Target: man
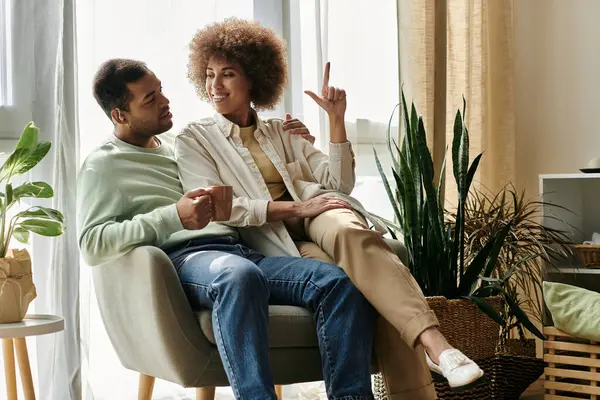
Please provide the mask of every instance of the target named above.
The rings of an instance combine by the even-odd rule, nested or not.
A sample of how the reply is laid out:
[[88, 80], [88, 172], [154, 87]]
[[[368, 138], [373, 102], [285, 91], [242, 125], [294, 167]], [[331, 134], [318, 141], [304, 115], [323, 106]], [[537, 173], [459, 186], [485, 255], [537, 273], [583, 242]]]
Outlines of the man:
[[339, 267], [313, 260], [293, 257], [266, 257], [248, 248], [241, 242], [235, 229], [211, 222], [212, 205], [209, 194], [211, 188], [199, 188], [183, 193], [173, 152], [156, 137], [172, 128], [172, 116], [159, 79], [140, 60], [115, 59], [104, 62], [94, 78], [94, 93], [96, 100], [114, 124], [114, 135], [88, 156], [83, 165], [78, 180], [78, 218], [79, 244], [85, 261], [92, 266], [113, 260], [142, 245], [152, 245], [162, 248], [173, 261], [189, 301], [194, 308], [210, 308], [219, 328], [215, 332], [218, 349], [235, 396], [240, 399], [276, 399], [268, 359], [268, 304], [280, 304], [302, 306], [314, 312], [322, 356], [327, 393], [330, 398], [371, 399], [370, 363], [374, 324], [376, 313]]

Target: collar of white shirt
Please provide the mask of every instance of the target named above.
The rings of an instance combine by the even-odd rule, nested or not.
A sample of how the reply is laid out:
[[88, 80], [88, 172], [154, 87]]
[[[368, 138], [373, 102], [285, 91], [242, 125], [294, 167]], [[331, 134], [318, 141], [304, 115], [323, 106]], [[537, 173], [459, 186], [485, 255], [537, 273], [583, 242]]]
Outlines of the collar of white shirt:
[[[235, 131], [233, 130], [239, 130], [239, 126], [238, 126], [219, 113], [217, 113], [213, 116], [223, 135], [227, 138]], [[259, 117], [254, 109], [252, 109], [252, 112], [257, 125], [257, 127], [260, 133], [263, 134], [268, 131], [265, 124], [263, 120]]]

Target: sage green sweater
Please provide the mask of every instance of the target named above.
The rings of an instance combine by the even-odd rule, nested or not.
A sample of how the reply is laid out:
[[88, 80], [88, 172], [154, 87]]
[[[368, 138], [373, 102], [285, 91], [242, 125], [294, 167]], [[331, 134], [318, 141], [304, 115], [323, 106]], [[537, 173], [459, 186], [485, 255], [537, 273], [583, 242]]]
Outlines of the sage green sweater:
[[128, 144], [113, 136], [88, 156], [81, 167], [77, 182], [77, 220], [79, 245], [85, 262], [90, 265], [97, 265], [120, 257], [138, 246], [151, 245], [166, 249], [197, 237], [239, 236], [236, 229], [212, 222], [202, 230], [187, 230], [183, 227], [176, 208], [176, 204], [183, 194], [182, 186], [179, 180], [177, 167], [171, 147], [163, 143], [158, 148], [148, 149]]

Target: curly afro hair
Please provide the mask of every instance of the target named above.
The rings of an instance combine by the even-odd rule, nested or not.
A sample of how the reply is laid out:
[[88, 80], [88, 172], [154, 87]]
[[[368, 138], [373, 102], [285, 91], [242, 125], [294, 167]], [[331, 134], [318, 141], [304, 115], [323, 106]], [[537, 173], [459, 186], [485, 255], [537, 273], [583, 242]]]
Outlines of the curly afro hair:
[[236, 63], [240, 65], [252, 83], [250, 99], [256, 109], [274, 109], [281, 97], [288, 80], [286, 53], [286, 46], [283, 40], [279, 38], [273, 30], [262, 26], [258, 22], [236, 18], [228, 18], [221, 22], [211, 24], [199, 30], [190, 42], [190, 51], [188, 67], [188, 77], [194, 85], [199, 97], [206, 101], [210, 101], [205, 85], [207, 77], [206, 70], [209, 60], [213, 57], [223, 58], [229, 62]]

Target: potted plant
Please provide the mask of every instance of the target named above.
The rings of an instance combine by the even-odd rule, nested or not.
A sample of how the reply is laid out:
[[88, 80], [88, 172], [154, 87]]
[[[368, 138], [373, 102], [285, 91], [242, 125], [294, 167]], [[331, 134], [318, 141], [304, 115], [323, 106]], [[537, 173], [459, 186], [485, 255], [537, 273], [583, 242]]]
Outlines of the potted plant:
[[54, 195], [52, 187], [44, 182], [26, 182], [16, 187], [12, 186], [12, 179], [27, 172], [37, 165], [46, 155], [50, 149], [51, 143], [47, 141], [39, 141], [39, 130], [31, 121], [23, 131], [14, 151], [7, 159], [0, 169], [0, 183], [4, 183], [4, 190], [0, 195], [0, 323], [5, 323], [21, 321], [25, 315], [29, 304], [36, 296], [35, 287], [32, 280], [31, 260], [27, 250], [19, 250], [11, 248], [11, 241], [13, 237], [21, 243], [28, 243], [30, 233], [46, 236], [58, 236], [63, 233], [64, 225], [64, 216], [57, 210], [40, 206], [32, 206], [25, 209], [17, 209], [17, 205], [22, 205], [22, 200], [28, 198], [50, 198]]
[[[496, 266], [487, 281], [494, 285], [500, 286], [513, 297], [532, 319], [541, 324], [543, 311], [542, 288], [543, 265], [551, 266], [562, 260], [574, 257], [572, 242], [567, 232], [544, 226], [541, 222], [541, 209], [546, 203], [527, 198], [524, 191], [519, 193], [512, 185], [508, 184], [495, 193], [488, 190], [472, 190], [465, 209], [466, 254], [477, 254], [478, 250], [487, 242], [487, 238], [507, 224], [512, 226], [497, 259]], [[536, 358], [535, 340], [526, 338], [522, 325], [510, 308], [505, 303], [500, 310], [504, 322], [500, 327], [500, 337], [491, 371], [491, 393], [501, 393], [506, 398], [516, 398], [543, 373], [544, 361]], [[550, 216], [546, 218], [558, 218]]]
[[[481, 246], [467, 247], [467, 206], [473, 180], [483, 154], [479, 154], [471, 161], [469, 155], [469, 134], [463, 118], [466, 108], [466, 103], [463, 98], [463, 109], [457, 111], [454, 123], [451, 153], [453, 173], [458, 193], [458, 203], [454, 211], [445, 210], [443, 194], [446, 158], [439, 170], [435, 171], [422, 118], [412, 103], [409, 114], [405, 97], [402, 92], [402, 109], [404, 132], [399, 146], [390, 136], [392, 117], [388, 125], [387, 144], [393, 163], [391, 171], [396, 185], [392, 189], [375, 150], [375, 159], [397, 222], [391, 222], [374, 215], [386, 224], [391, 235], [395, 238], [401, 235], [408, 252], [408, 266], [423, 291], [440, 322], [440, 329], [451, 343], [479, 362], [485, 371], [494, 358], [501, 326], [507, 325], [503, 313], [505, 306], [521, 325], [538, 337], [543, 338], [542, 334], [530, 320], [522, 307], [517, 293], [507, 290], [505, 283], [509, 278], [503, 275], [498, 278], [497, 267], [501, 253], [513, 228], [513, 221], [504, 220], [480, 242]], [[446, 388], [436, 385], [439, 397], [443, 399]], [[514, 260], [517, 264], [527, 262], [526, 258]], [[472, 395], [477, 399], [478, 393], [474, 388]], [[465, 393], [461, 398], [468, 399], [469, 395]]]
[[392, 172], [396, 186], [393, 192], [375, 150], [376, 163], [398, 222], [396, 223], [374, 216], [385, 222], [393, 236], [401, 234], [408, 251], [408, 266], [426, 296], [442, 296], [448, 299], [467, 299], [474, 303], [486, 314], [499, 323], [503, 322], [501, 314], [482, 299], [491, 296], [500, 295], [526, 329], [541, 338], [542, 334], [532, 323], [510, 293], [489, 279], [495, 271], [499, 255], [512, 228], [511, 221], [501, 221], [502, 226], [489, 234], [479, 248], [466, 248], [465, 214], [471, 185], [483, 154], [479, 154], [473, 161], [469, 161], [469, 136], [463, 118], [467, 103], [463, 101], [463, 111], [458, 110], [455, 117], [452, 153], [453, 174], [456, 182], [458, 194], [458, 205], [452, 213], [444, 208], [442, 193], [445, 173], [446, 159], [440, 169], [438, 182], [434, 181], [435, 172], [431, 155], [426, 140], [426, 134], [422, 117], [418, 115], [413, 103], [409, 115], [403, 92], [402, 101], [405, 131], [400, 148], [390, 136], [391, 117], [387, 135], [388, 148], [393, 159]]
[[[574, 257], [572, 241], [567, 232], [546, 226], [541, 223], [541, 208], [547, 203], [527, 198], [524, 191], [519, 193], [512, 184], [508, 184], [495, 193], [488, 190], [476, 190], [472, 192], [465, 208], [465, 243], [467, 256], [476, 254], [492, 236], [504, 226], [510, 224], [511, 228], [499, 253], [496, 265], [487, 281], [494, 285], [500, 285], [514, 298], [519, 297], [520, 307], [538, 323], [542, 322], [543, 303], [541, 297], [542, 289], [543, 265], [552, 265], [559, 261]], [[515, 328], [520, 339], [525, 338], [523, 328], [516, 316], [506, 307], [502, 312], [504, 320], [501, 341], [506, 342], [512, 332]], [[548, 215], [547, 218], [557, 218]]]

